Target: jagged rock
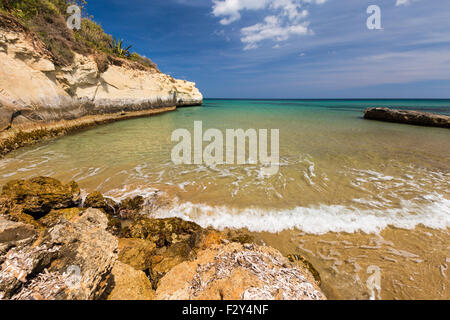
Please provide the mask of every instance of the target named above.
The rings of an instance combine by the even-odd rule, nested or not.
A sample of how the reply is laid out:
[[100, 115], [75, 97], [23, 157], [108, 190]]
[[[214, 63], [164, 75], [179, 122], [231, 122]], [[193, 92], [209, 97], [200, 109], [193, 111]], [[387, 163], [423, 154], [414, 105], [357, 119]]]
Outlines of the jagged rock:
[[48, 213], [53, 209], [63, 209], [77, 206], [81, 200], [80, 193], [80, 189], [74, 181], [64, 185], [56, 179], [45, 177], [37, 177], [27, 180], [14, 180], [9, 182], [3, 187], [1, 196], [8, 199], [12, 204], [20, 207], [23, 212], [36, 218], [40, 218]]
[[11, 242], [14, 242], [26, 239], [35, 236], [37, 232], [36, 229], [29, 225], [23, 223], [6, 220], [0, 217], [0, 244]]
[[141, 196], [137, 196], [133, 198], [128, 198], [124, 200], [120, 203], [119, 210], [119, 216], [123, 219], [133, 219], [139, 217], [144, 205], [144, 198]]
[[290, 260], [289, 261], [303, 268], [306, 268], [311, 274], [314, 278], [314, 279], [319, 286], [321, 285], [321, 278], [319, 273], [310, 262], [303, 257], [299, 255], [295, 254], [290, 254], [286, 257]]
[[124, 233], [125, 237], [149, 240], [153, 242], [159, 247], [169, 246], [175, 243], [189, 240], [194, 234], [202, 230], [200, 226], [192, 222], [185, 221], [179, 218], [155, 219], [142, 218], [130, 226]]
[[106, 213], [109, 221], [108, 226], [108, 230], [114, 235], [119, 235], [121, 231], [122, 227], [121, 221], [115, 217], [115, 216], [119, 210], [119, 205], [113, 200], [109, 198], [105, 198], [100, 192], [93, 192], [87, 196], [82, 207], [87, 208], [94, 208], [99, 209]]
[[[140, 270], [145, 270], [155, 290], [158, 286], [160, 279], [175, 266], [185, 261], [194, 259], [198, 251], [208, 248], [213, 245], [220, 244], [225, 237], [222, 233], [208, 229], [204, 229], [192, 222], [188, 222], [178, 218], [155, 219], [142, 218], [133, 224], [124, 232], [124, 236], [137, 239], [145, 239], [147, 247], [149, 242], [157, 246], [152, 250], [151, 256], [144, 258], [142, 245], [138, 245], [135, 250], [127, 249], [127, 258], [120, 261], [130, 264]], [[130, 247], [133, 242], [129, 242]]]
[[43, 217], [38, 220], [42, 225], [49, 228], [53, 227], [59, 223], [60, 223], [61, 219], [69, 220], [69, 221], [80, 215], [82, 212], [82, 210], [78, 208], [67, 208], [69, 209], [52, 210], [50, 213]]
[[155, 296], [155, 292], [152, 290], [152, 286], [144, 272], [136, 270], [130, 266], [121, 262], [117, 262], [113, 268], [112, 273], [114, 284], [114, 288], [108, 296], [108, 300], [153, 300]]
[[139, 239], [119, 239], [118, 246], [119, 244], [119, 253], [118, 257], [120, 261], [128, 265], [132, 266], [135, 270], [146, 271], [152, 268], [152, 257], [156, 249], [156, 245], [150, 241]]
[[[285, 299], [324, 298], [313, 276], [317, 276], [313, 267], [295, 256], [290, 257], [297, 265], [291, 263], [276, 250], [251, 244], [252, 238], [241, 232], [230, 231], [226, 234], [210, 229], [204, 229], [194, 223], [177, 218], [159, 219], [139, 218], [121, 232], [126, 238], [118, 239], [109, 232], [113, 220], [119, 221], [106, 212], [107, 200], [99, 193], [90, 194], [85, 204], [100, 209], [57, 208], [79, 204], [79, 188], [73, 183], [66, 185], [50, 178], [37, 178], [24, 181], [20, 180], [11, 182], [5, 186], [0, 199], [0, 213], [9, 219], [19, 217], [21, 221], [29, 221], [34, 226], [0, 218], [0, 299], [94, 299], [107, 298], [112, 300], [153, 299], [157, 290], [158, 299]], [[143, 199], [136, 198], [125, 201], [128, 210], [142, 211]], [[23, 212], [45, 212], [51, 210], [37, 221]], [[229, 240], [239, 242], [229, 244]]]
[[85, 200], [83, 206], [85, 208], [94, 208], [101, 209], [106, 213], [110, 215], [114, 215], [117, 213], [119, 205], [113, 200], [108, 198], [105, 198], [100, 192], [96, 191], [88, 195]]
[[9, 250], [15, 246], [24, 245], [30, 245], [37, 236], [38, 232], [33, 226], [29, 225], [19, 222], [15, 222], [4, 219], [0, 216], [0, 266], [5, 261], [5, 257]]
[[69, 221], [62, 217], [59, 223], [38, 238], [33, 245], [21, 245], [11, 248], [5, 255], [0, 268], [0, 294], [9, 299], [78, 299], [83, 300], [99, 298], [106, 291], [111, 271], [117, 259], [118, 242], [116, 238], [106, 231], [108, 224], [108, 219], [102, 211], [95, 209], [89, 209], [74, 217]]
[[223, 300], [274, 300], [320, 300], [326, 298], [310, 274], [305, 270], [291, 263], [276, 250], [272, 248], [249, 245], [244, 246], [236, 243], [226, 245], [216, 246], [200, 252], [196, 260], [179, 264], [170, 271], [161, 279], [160, 284], [156, 292], [156, 300], [200, 300], [204, 299]]
[[450, 128], [450, 116], [444, 115], [436, 114], [425, 112], [402, 110], [395, 110], [387, 108], [369, 108], [365, 110], [364, 118], [366, 119], [384, 121], [388, 122], [403, 123], [424, 126], [430, 126], [437, 127]]
[[1, 102], [2, 99], [0, 97], [0, 132], [6, 130], [11, 127], [11, 122], [13, 118], [14, 113], [16, 112], [14, 109], [6, 107], [2, 101]]
[[240, 230], [228, 230], [227, 233], [227, 240], [231, 241], [232, 242], [237, 242], [243, 244], [249, 244], [254, 243], [255, 240], [254, 237]]
[[187, 260], [194, 258], [197, 252], [188, 244], [183, 242], [173, 244], [172, 246], [157, 249], [153, 256], [151, 258], [151, 267], [148, 271], [148, 276], [151, 282], [154, 289], [158, 288], [160, 280], [174, 267]]

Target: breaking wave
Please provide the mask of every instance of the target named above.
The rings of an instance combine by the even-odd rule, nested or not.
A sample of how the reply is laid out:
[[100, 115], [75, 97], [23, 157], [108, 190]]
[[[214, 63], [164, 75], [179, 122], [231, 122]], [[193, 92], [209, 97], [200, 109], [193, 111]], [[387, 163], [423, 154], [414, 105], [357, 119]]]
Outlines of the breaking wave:
[[155, 217], [160, 218], [176, 217], [195, 222], [204, 227], [211, 227], [221, 230], [227, 228], [238, 229], [245, 228], [253, 232], [265, 232], [276, 233], [286, 230], [297, 229], [307, 233], [320, 235], [332, 232], [338, 232], [351, 233], [362, 232], [367, 234], [380, 232], [389, 226], [410, 230], [420, 225], [435, 229], [445, 229], [450, 227], [450, 201], [437, 193], [423, 197], [428, 200], [426, 204], [409, 201], [402, 201], [402, 207], [397, 209], [359, 209], [355, 207], [349, 207], [338, 205], [323, 205], [307, 207], [300, 207], [290, 210], [266, 210], [253, 208], [243, 209], [235, 209], [227, 207], [215, 207], [187, 202], [178, 204], [169, 209], [158, 211]]

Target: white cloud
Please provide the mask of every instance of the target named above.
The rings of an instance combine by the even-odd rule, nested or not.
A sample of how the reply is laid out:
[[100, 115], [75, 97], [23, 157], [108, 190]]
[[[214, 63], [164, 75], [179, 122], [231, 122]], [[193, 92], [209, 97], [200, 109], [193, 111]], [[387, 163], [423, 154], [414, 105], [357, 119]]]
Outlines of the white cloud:
[[[258, 43], [264, 40], [272, 40], [278, 42], [286, 40], [292, 35], [304, 35], [311, 31], [309, 31], [307, 22], [288, 24], [283, 25], [283, 19], [276, 16], [269, 16], [265, 18], [263, 23], [260, 23], [241, 29], [242, 36], [241, 41], [246, 45], [244, 50], [254, 49], [258, 47]], [[307, 16], [307, 11], [305, 11], [303, 16]]]
[[271, 40], [277, 42], [284, 41], [293, 35], [302, 35], [312, 33], [308, 27], [309, 23], [304, 19], [309, 15], [308, 11], [302, 8], [304, 3], [313, 4], [323, 4], [328, 0], [213, 0], [213, 14], [217, 17], [221, 17], [220, 23], [223, 25], [228, 25], [240, 19], [242, 11], [269, 10], [272, 14], [265, 17], [263, 22], [252, 25], [241, 29], [241, 40], [245, 45], [244, 51], [257, 48], [259, 43], [264, 40]]
[[220, 22], [221, 24], [226, 25], [238, 20], [241, 18], [241, 11], [246, 10], [258, 10], [266, 8], [270, 0], [225, 0], [221, 1], [217, 0], [213, 0], [213, 14], [217, 17], [224, 17]]
[[396, 6], [407, 6], [411, 4], [412, 2], [419, 1], [417, 0], [397, 0], [396, 2]]

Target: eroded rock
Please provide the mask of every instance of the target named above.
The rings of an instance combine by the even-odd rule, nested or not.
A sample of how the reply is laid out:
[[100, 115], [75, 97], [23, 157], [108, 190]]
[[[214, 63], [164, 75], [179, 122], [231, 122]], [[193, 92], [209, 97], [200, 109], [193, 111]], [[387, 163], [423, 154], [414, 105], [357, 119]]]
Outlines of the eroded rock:
[[3, 187], [1, 196], [8, 199], [12, 205], [19, 206], [23, 213], [30, 215], [35, 218], [40, 218], [48, 213], [53, 209], [63, 209], [77, 206], [81, 202], [80, 189], [74, 181], [67, 184], [63, 184], [59, 181], [55, 179], [46, 177], [37, 177], [27, 180], [14, 180], [7, 183]]
[[365, 110], [364, 119], [399, 123], [403, 123], [424, 126], [430, 126], [437, 127], [450, 128], [450, 116], [444, 115], [436, 114], [425, 112], [402, 110], [397, 110], [386, 108], [369, 108]]
[[35, 236], [37, 233], [36, 229], [29, 225], [23, 223], [10, 221], [0, 217], [0, 243], [14, 242], [26, 239]]
[[162, 278], [156, 293], [156, 299], [167, 300], [177, 299], [186, 300], [201, 300], [205, 299], [222, 300], [318, 300], [326, 298], [307, 270], [293, 264], [273, 248], [234, 243], [226, 245], [214, 246], [199, 253], [196, 260], [189, 262], [184, 262], [175, 267]]
[[113, 268], [112, 273], [114, 284], [114, 288], [108, 297], [108, 300], [153, 300], [155, 296], [155, 293], [150, 282], [144, 272], [136, 270], [130, 266], [121, 262], [117, 262]]
[[[204, 229], [194, 223], [177, 218], [157, 219], [142, 218], [126, 229], [123, 233], [124, 236], [135, 239], [126, 241], [121, 240], [124, 245], [119, 256], [122, 257], [121, 261], [127, 263], [140, 270], [145, 271], [149, 278], [154, 289], [158, 288], [160, 279], [175, 266], [185, 261], [194, 259], [199, 251], [221, 243], [225, 237], [222, 233], [209, 229]], [[156, 246], [151, 251], [151, 256], [148, 255], [150, 244]], [[132, 240], [140, 239], [146, 242], [137, 243]], [[136, 246], [133, 250], [131, 247], [133, 242]]]
[[143, 208], [145, 200], [142, 196], [137, 196], [132, 198], [128, 198], [124, 200], [120, 203], [118, 211], [118, 215], [123, 219], [134, 219], [138, 218]]
[[111, 271], [117, 259], [118, 240], [106, 231], [108, 224], [108, 220], [104, 213], [96, 209], [89, 209], [69, 220], [62, 218], [58, 224], [39, 237], [32, 245], [19, 245], [12, 248], [6, 253], [0, 268], [0, 294], [9, 299], [67, 299], [86, 300], [99, 298], [106, 291]]
[[94, 208], [101, 209], [106, 213], [112, 215], [118, 214], [117, 213], [119, 205], [112, 200], [113, 199], [105, 198], [100, 192], [96, 191], [97, 192], [90, 193], [86, 198], [83, 205], [84, 208]]
[[196, 233], [202, 230], [200, 226], [192, 222], [185, 221], [179, 218], [155, 219], [142, 218], [130, 226], [125, 232], [126, 237], [149, 240], [153, 242], [159, 247], [169, 246], [178, 242], [188, 241]]
[[102, 210], [106, 214], [108, 218], [108, 231], [115, 235], [119, 235], [121, 231], [122, 227], [121, 221], [116, 217], [119, 210], [119, 205], [113, 200], [109, 198], [105, 198], [100, 192], [96, 191], [88, 195], [85, 200], [83, 206], [85, 208], [94, 208]]
[[68, 209], [53, 210], [49, 213], [43, 217], [38, 220], [38, 222], [42, 224], [44, 226], [49, 228], [53, 227], [61, 222], [61, 219], [69, 220], [69, 221], [80, 215], [80, 214], [84, 211], [78, 208], [66, 208]]
[[139, 239], [119, 239], [119, 254], [118, 259], [122, 262], [133, 267], [134, 269], [142, 271], [146, 271], [152, 268], [152, 257], [155, 252], [156, 246], [153, 242], [145, 240]]

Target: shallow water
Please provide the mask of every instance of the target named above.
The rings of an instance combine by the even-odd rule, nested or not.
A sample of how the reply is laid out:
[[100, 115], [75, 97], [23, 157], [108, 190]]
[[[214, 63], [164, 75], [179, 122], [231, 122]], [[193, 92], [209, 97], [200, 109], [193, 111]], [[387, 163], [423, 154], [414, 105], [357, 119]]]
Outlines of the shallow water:
[[[52, 176], [63, 181], [76, 180], [86, 192], [97, 190], [117, 198], [138, 194], [150, 194], [156, 188], [164, 191], [176, 200], [171, 208], [156, 213], [158, 217], [177, 216], [193, 220], [204, 226], [220, 228], [248, 228], [261, 240], [287, 253], [299, 253], [308, 257], [321, 273], [327, 295], [336, 298], [369, 298], [372, 294], [366, 283], [370, 265], [381, 268], [381, 297], [390, 299], [419, 298], [450, 298], [449, 274], [450, 180], [450, 130], [362, 120], [362, 111], [369, 106], [387, 106], [416, 109], [450, 114], [450, 100], [384, 101], [304, 101], [206, 100], [204, 107], [186, 108], [163, 115], [114, 123], [17, 151], [0, 160], [0, 185], [12, 179], [41, 175]], [[174, 129], [185, 128], [193, 132], [194, 121], [203, 121], [203, 129], [280, 129], [280, 169], [278, 175], [263, 178], [260, 165], [174, 165], [171, 161], [171, 135]]]

